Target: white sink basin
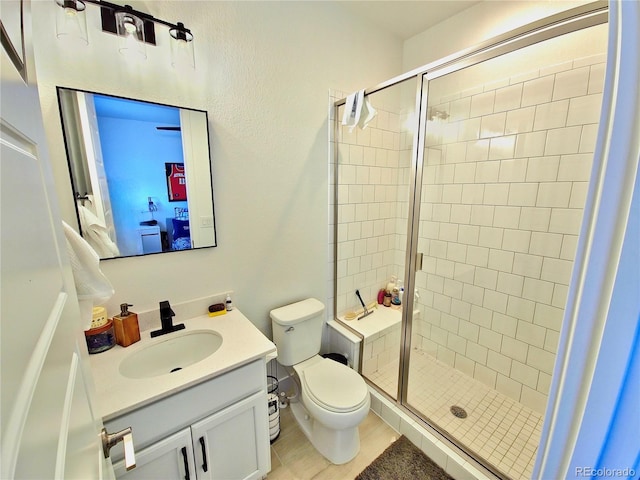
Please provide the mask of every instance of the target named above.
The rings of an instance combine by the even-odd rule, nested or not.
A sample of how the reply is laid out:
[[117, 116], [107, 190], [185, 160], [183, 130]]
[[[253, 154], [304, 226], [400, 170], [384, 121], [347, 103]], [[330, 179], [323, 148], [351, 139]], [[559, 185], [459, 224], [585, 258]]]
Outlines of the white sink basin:
[[153, 344], [149, 345], [126, 356], [120, 363], [119, 370], [122, 375], [129, 378], [137, 379], [154, 377], [171, 373], [177, 371], [201, 361], [213, 354], [219, 349], [223, 341], [222, 336], [216, 332], [208, 330], [197, 330], [167, 334], [162, 338], [155, 339]]

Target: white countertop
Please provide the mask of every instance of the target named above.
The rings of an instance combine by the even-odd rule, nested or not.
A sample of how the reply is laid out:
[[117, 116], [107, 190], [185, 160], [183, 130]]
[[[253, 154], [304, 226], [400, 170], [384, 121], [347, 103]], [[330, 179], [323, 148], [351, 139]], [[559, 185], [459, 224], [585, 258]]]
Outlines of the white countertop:
[[[90, 355], [91, 366], [96, 387], [98, 412], [106, 421], [234, 369], [248, 363], [276, 352], [276, 346], [266, 337], [239, 310], [235, 309], [225, 314], [214, 317], [204, 315], [185, 320], [174, 317], [174, 324], [184, 323], [186, 329], [151, 339], [149, 330], [141, 332], [141, 340], [125, 348], [118, 345], [102, 353]], [[174, 335], [193, 330], [213, 330], [222, 336], [223, 342], [217, 351], [208, 357], [179, 371], [149, 378], [135, 379], [125, 377], [119, 373], [120, 362], [129, 355], [147, 346], [167, 339]], [[154, 330], [160, 328], [159, 318]]]

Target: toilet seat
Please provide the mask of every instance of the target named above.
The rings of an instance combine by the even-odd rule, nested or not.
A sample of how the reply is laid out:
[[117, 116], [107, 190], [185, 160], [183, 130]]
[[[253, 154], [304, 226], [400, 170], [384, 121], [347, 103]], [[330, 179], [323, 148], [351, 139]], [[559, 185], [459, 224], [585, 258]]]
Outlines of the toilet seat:
[[302, 377], [303, 388], [310, 400], [329, 411], [339, 413], [347, 413], [358, 409], [369, 400], [368, 388], [360, 375], [349, 367], [329, 359], [323, 359], [304, 369]]

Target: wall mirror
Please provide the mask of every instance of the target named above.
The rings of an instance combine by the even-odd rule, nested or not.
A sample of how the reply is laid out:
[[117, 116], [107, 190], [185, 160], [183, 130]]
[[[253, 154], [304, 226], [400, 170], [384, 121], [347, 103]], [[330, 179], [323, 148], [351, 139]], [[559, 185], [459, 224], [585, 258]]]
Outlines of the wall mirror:
[[207, 112], [59, 87], [57, 91], [71, 181], [81, 235], [93, 246], [102, 259], [161, 253], [216, 246], [216, 238]]

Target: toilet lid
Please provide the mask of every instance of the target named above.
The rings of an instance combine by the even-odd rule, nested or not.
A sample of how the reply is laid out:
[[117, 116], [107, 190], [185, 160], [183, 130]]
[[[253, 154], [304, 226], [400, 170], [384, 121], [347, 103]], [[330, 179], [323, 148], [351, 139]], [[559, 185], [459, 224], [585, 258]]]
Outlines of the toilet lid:
[[315, 402], [329, 410], [337, 412], [352, 411], [362, 405], [367, 400], [368, 392], [366, 384], [362, 378], [357, 372], [346, 366], [329, 359], [323, 359], [322, 361], [310, 366], [304, 370], [303, 380], [308, 394]]

